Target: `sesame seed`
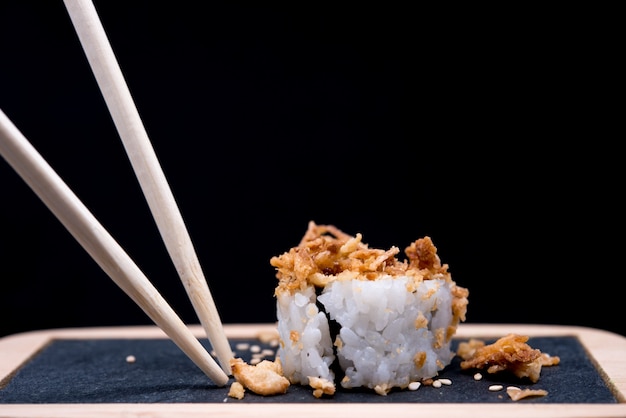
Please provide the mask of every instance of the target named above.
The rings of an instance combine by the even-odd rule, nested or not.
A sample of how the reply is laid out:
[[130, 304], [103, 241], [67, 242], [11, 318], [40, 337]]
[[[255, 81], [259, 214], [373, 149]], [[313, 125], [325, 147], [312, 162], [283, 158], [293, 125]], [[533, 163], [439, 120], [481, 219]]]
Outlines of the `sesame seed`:
[[481, 373], [478, 373], [474, 374], [473, 378], [478, 381], [482, 379], [482, 377], [483, 377]]
[[129, 363], [133, 363], [137, 360], [136, 359], [134, 355], [128, 355], [126, 358], [126, 362]]
[[421, 383], [416, 381], [409, 383], [408, 388], [409, 390], [414, 391], [418, 389], [421, 385]]
[[250, 351], [253, 353], [257, 353], [261, 352], [261, 347], [258, 345], [254, 345], [250, 346]]
[[435, 380], [434, 382], [433, 380], [432, 386], [438, 388], [439, 388], [443, 385], [442, 384], [440, 380]]
[[441, 378], [443, 379], [437, 379], [442, 383], [440, 384], [447, 385], [451, 385], [452, 383], [452, 381], [451, 380], [446, 378]]
[[493, 392], [495, 391], [499, 391], [503, 389], [503, 386], [501, 385], [490, 385], [488, 389]]
[[236, 349], [239, 350], [247, 350], [250, 346], [250, 344], [248, 343], [239, 343], [236, 345]]

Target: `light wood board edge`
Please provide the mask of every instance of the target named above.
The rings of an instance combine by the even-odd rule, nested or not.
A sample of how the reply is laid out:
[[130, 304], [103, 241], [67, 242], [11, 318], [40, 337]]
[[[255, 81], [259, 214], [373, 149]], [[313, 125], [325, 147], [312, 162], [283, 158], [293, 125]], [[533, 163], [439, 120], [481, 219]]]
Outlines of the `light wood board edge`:
[[[503, 404], [457, 404], [382, 403], [376, 404], [281, 404], [278, 396], [276, 403], [260, 404], [237, 404], [233, 402], [202, 404], [15, 404], [0, 404], [0, 417], [68, 417], [126, 417], [130, 416], [157, 417], [180, 415], [190, 418], [211, 416], [264, 417], [344, 417], [353, 416], [378, 418], [382, 416], [407, 417], [418, 416], [464, 418], [469, 416], [494, 417], [526, 417], [530, 418], [553, 417], [626, 417], [626, 337], [599, 329], [573, 326], [519, 324], [461, 324], [457, 331], [456, 338], [498, 338], [509, 333], [516, 333], [532, 337], [549, 336], [577, 336], [619, 400], [618, 404], [542, 404], [518, 402]], [[72, 328], [31, 331], [0, 338], [0, 387], [4, 386], [24, 362], [35, 355], [55, 339], [168, 338], [157, 326], [130, 326], [125, 327]], [[226, 324], [224, 328], [228, 338], [254, 338], [263, 333], [276, 333], [275, 324]], [[206, 338], [201, 325], [191, 325], [190, 329], [199, 338]]]

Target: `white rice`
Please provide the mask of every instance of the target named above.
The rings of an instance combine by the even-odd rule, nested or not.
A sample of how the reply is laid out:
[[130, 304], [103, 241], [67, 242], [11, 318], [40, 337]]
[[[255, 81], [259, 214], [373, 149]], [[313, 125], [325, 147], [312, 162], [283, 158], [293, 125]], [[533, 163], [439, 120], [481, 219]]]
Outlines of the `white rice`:
[[281, 360], [284, 375], [293, 383], [308, 384], [308, 376], [312, 376], [334, 380], [334, 375], [330, 367], [335, 358], [333, 350], [328, 321], [326, 315], [318, 309], [315, 303], [316, 295], [312, 286], [303, 291], [292, 294], [284, 293], [277, 296], [277, 307], [278, 331], [283, 345], [279, 346], [278, 353]]
[[[454, 355], [450, 348], [450, 341], [442, 337], [453, 323], [451, 287], [455, 284], [443, 277], [415, 282], [412, 277], [383, 275], [376, 280], [336, 280], [329, 283], [317, 298], [313, 285], [294, 293], [282, 292], [277, 295], [277, 308], [278, 330], [282, 343], [278, 351], [284, 374], [292, 383], [308, 384], [308, 377], [312, 376], [334, 381], [336, 377], [330, 367], [336, 356], [344, 376], [338, 376], [343, 388], [367, 387], [383, 393], [394, 387], [405, 388], [413, 381], [434, 377], [441, 370], [450, 363]], [[336, 341], [331, 341], [329, 321], [325, 313], [319, 310], [316, 302], [320, 302], [329, 317], [338, 323], [340, 329]]]

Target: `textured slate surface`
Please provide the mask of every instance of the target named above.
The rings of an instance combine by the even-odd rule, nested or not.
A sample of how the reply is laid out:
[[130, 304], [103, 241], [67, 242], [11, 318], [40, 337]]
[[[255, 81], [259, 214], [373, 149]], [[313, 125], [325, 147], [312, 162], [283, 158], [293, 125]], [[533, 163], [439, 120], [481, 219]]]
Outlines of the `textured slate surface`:
[[[490, 392], [487, 388], [493, 384], [514, 385], [523, 388], [547, 389], [549, 396], [529, 398], [516, 402], [533, 403], [618, 403], [592, 363], [585, 350], [576, 337], [539, 337], [529, 339], [530, 346], [562, 359], [559, 366], [543, 367], [540, 380], [536, 384], [503, 374], [491, 375], [484, 373], [481, 381], [474, 381], [473, 373], [460, 370], [458, 357], [439, 376], [451, 379], [452, 385], [439, 388], [423, 386], [416, 391], [403, 390], [393, 391], [386, 396], [381, 396], [367, 390], [340, 390], [332, 397], [319, 399], [313, 397], [310, 387], [291, 385], [287, 394], [263, 398], [248, 391], [242, 401], [227, 397], [228, 385], [219, 388], [193, 364], [172, 341], [164, 339], [60, 340], [53, 342], [21, 368], [0, 392], [0, 404], [26, 403], [30, 404], [53, 403], [209, 403], [217, 402], [242, 403], [310, 402], [317, 403], [347, 402], [476, 403], [501, 403], [512, 402], [504, 391]], [[247, 361], [252, 357], [249, 350], [235, 350], [237, 355]], [[238, 342], [247, 342], [269, 348], [255, 340], [230, 340], [234, 350]], [[129, 364], [125, 358], [132, 353], [137, 361]], [[211, 348], [207, 341], [204, 346]]]

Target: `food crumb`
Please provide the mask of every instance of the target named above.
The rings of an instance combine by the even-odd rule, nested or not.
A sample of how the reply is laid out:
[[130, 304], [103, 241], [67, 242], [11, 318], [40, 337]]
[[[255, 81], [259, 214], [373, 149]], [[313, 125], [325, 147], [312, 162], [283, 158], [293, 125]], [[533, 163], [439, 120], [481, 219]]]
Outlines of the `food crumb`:
[[229, 389], [228, 396], [234, 398], [239, 399], [243, 399], [245, 393], [245, 389], [243, 385], [239, 382], [235, 381], [231, 385]]
[[313, 376], [309, 376], [309, 385], [314, 389], [313, 394], [316, 398], [320, 398], [324, 395], [330, 395], [330, 396], [334, 395], [336, 389], [335, 385], [332, 381], [325, 379]]
[[129, 363], [135, 363], [136, 359], [137, 358], [133, 355], [128, 355], [126, 358], [126, 362]]
[[285, 394], [290, 384], [289, 380], [282, 375], [282, 366], [279, 360], [274, 362], [267, 360], [263, 360], [253, 365], [246, 363], [240, 358], [233, 358], [230, 362], [232, 369], [234, 378], [247, 389], [257, 394], [265, 396]]
[[495, 373], [508, 370], [519, 378], [529, 378], [534, 384], [539, 380], [542, 367], [558, 365], [560, 361], [559, 356], [552, 356], [528, 345], [529, 336], [511, 333], [488, 345], [483, 341], [472, 337], [466, 342], [461, 342], [457, 350], [457, 354], [462, 360], [460, 364], [462, 370], [475, 368], [484, 369], [489, 373]]
[[517, 401], [523, 399], [527, 397], [538, 396], [545, 396], [549, 393], [545, 390], [541, 389], [522, 389], [518, 387], [512, 386], [508, 386], [506, 390], [508, 395], [513, 401]]

